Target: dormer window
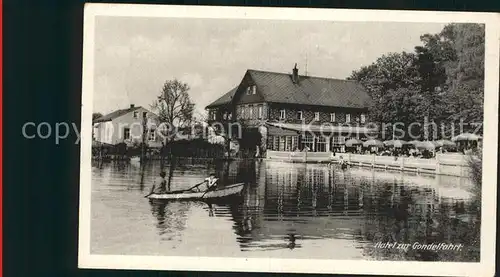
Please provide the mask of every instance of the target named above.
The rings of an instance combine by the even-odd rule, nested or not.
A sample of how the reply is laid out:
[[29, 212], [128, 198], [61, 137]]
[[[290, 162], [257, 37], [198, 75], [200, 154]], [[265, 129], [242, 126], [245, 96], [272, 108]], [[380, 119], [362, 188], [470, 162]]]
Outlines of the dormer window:
[[138, 113], [139, 112], [135, 111], [133, 113], [133, 118], [136, 119], [138, 118]]
[[252, 94], [254, 94], [255, 96], [256, 92], [256, 85], [253, 85], [251, 86], [252, 90], [251, 88]]
[[246, 94], [249, 95], [251, 94], [251, 90], [250, 86], [246, 88]]

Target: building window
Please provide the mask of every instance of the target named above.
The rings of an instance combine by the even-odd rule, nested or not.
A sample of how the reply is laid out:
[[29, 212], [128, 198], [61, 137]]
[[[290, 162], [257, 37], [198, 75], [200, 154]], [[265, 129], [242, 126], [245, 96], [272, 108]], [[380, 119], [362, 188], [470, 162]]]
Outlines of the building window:
[[286, 118], [286, 114], [285, 109], [281, 109], [280, 112], [280, 119], [285, 119]]
[[252, 88], [252, 94], [256, 94], [256, 85], [253, 85]]
[[279, 151], [285, 151], [285, 136], [279, 136]]
[[273, 136], [271, 135], [270, 134], [267, 138], [267, 149], [269, 150], [273, 150], [272, 147], [273, 140]]
[[147, 112], [143, 112], [142, 114], [143, 118], [146, 118], [147, 116]]
[[236, 111], [236, 113], [237, 119], [241, 119], [242, 117], [242, 111], [241, 106], [237, 106]]
[[347, 113], [346, 116], [346, 123], [350, 123], [351, 121], [351, 115]]
[[258, 107], [258, 118], [261, 119], [263, 118], [263, 106], [261, 105], [259, 106]]
[[124, 130], [124, 140], [129, 140], [130, 138], [130, 128], [125, 127]]
[[292, 145], [292, 136], [286, 136], [285, 151], [291, 151], [293, 150]]
[[154, 129], [150, 129], [148, 140], [151, 141], [156, 141], [156, 130]]
[[315, 112], [315, 116], [314, 119], [315, 121], [319, 121], [320, 119], [320, 113], [319, 112]]
[[301, 142], [302, 149], [305, 149], [306, 147], [310, 150], [308, 151], [313, 151], [314, 138], [313, 137], [311, 134], [305, 134], [302, 138], [302, 144]]
[[138, 113], [139, 112], [135, 111], [133, 113], [133, 118], [136, 119], [138, 118]]
[[254, 116], [253, 111], [253, 106], [249, 106], [249, 118], [252, 119], [253, 119]]
[[316, 137], [315, 150], [315, 152], [326, 152], [326, 138], [322, 136], [318, 136], [320, 137]]
[[303, 120], [303, 112], [302, 111], [298, 111], [297, 114], [297, 119], [299, 120]]
[[345, 142], [346, 138], [342, 136], [333, 136], [332, 139], [332, 145], [341, 145], [345, 144]]
[[298, 147], [298, 137], [296, 136], [292, 136], [291, 147], [292, 151], [295, 151]]
[[247, 87], [246, 90], [246, 94], [249, 95], [250, 95], [251, 91], [250, 92], [250, 87]]
[[214, 110], [213, 109], [211, 113], [212, 117], [211, 115], [212, 120], [216, 120], [216, 111]]
[[273, 149], [274, 151], [278, 151], [279, 147], [279, 143], [278, 139], [280, 139], [276, 136], [273, 136]]
[[335, 122], [336, 118], [335, 120], [335, 113], [330, 113], [330, 120], [331, 122]]
[[361, 123], [365, 123], [366, 122], [366, 118], [365, 114], [361, 114], [360, 117], [360, 119]]

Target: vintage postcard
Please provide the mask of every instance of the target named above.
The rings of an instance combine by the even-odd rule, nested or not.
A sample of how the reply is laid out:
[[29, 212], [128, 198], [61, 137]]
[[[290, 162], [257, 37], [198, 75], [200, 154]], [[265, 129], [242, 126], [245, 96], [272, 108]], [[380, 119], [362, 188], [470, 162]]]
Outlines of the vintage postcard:
[[494, 275], [497, 173], [497, 138], [499, 78], [499, 15], [483, 13], [266, 8], [87, 4], [85, 8], [83, 68], [79, 251], [79, 267], [84, 268], [375, 274], [450, 276], [490, 276]]

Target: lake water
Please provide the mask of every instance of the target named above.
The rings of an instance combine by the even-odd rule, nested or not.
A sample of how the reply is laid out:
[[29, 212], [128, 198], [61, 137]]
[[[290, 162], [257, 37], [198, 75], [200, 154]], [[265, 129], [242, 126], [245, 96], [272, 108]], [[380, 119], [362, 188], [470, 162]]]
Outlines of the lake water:
[[[479, 261], [479, 244], [480, 222], [478, 204], [469, 179], [445, 176], [423, 175], [353, 167], [343, 172], [337, 165], [296, 164], [266, 161], [246, 161], [194, 163], [180, 160], [173, 173], [171, 189], [187, 188], [202, 181], [208, 174], [215, 172], [221, 179], [222, 185], [238, 182], [246, 182], [242, 196], [225, 203], [210, 205], [200, 202], [151, 202], [143, 196], [149, 192], [153, 181], [160, 171], [160, 164], [153, 162], [141, 168], [125, 162], [92, 164], [91, 249], [92, 254], [191, 256], [252, 257], [384, 260]], [[429, 250], [413, 249], [414, 244], [442, 243], [462, 244], [461, 250]], [[377, 247], [376, 242], [392, 242], [411, 244], [407, 249]]]

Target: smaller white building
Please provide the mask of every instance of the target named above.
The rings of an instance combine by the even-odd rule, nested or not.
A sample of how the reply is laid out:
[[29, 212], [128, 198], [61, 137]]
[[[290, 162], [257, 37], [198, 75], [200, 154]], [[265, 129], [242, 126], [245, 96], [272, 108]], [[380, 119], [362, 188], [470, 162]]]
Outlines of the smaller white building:
[[150, 111], [140, 106], [129, 105], [131, 106], [126, 109], [121, 109], [105, 115], [94, 120], [93, 125], [94, 140], [101, 143], [115, 145], [121, 143], [125, 143], [130, 146], [136, 144], [140, 144], [143, 140], [143, 135], [146, 134], [146, 143], [151, 147], [161, 147], [161, 136], [157, 129], [160, 123], [157, 115]]

